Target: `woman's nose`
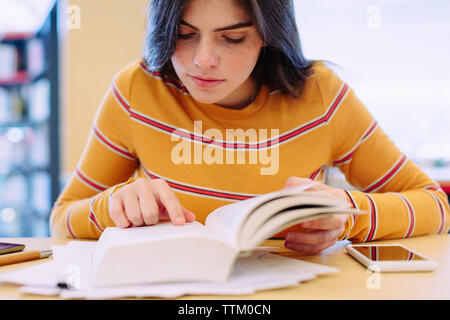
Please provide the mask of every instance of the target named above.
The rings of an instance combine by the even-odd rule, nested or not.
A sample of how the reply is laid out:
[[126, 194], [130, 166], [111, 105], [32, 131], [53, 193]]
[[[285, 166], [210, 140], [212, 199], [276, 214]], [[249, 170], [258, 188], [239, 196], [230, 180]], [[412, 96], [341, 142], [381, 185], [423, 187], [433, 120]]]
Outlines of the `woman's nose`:
[[215, 49], [212, 44], [210, 40], [201, 41], [197, 46], [194, 58], [194, 64], [198, 67], [202, 69], [206, 69], [216, 67], [219, 63], [219, 57]]

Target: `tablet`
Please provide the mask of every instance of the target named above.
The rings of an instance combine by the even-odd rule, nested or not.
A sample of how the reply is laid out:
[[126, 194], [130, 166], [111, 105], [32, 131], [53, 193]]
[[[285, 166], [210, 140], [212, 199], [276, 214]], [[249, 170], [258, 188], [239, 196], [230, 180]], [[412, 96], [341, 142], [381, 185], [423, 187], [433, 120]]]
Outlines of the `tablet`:
[[431, 271], [435, 270], [437, 266], [436, 262], [405, 247], [399, 244], [385, 245], [370, 245], [364, 244], [358, 245], [348, 244], [345, 248], [348, 253], [358, 261], [372, 271], [385, 272], [397, 272], [420, 271]]

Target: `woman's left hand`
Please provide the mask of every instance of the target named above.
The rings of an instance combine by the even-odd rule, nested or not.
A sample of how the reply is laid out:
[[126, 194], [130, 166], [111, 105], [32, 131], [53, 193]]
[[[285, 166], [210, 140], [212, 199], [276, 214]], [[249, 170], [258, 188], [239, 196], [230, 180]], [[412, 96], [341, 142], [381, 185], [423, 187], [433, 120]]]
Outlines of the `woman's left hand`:
[[[340, 235], [344, 232], [346, 222], [348, 215], [339, 214], [328, 217], [309, 221], [300, 224], [302, 228], [306, 230], [305, 232], [295, 231], [291, 231], [286, 234], [285, 247], [296, 251], [313, 254], [318, 253], [335, 244]], [[310, 191], [327, 191], [331, 194], [344, 199], [348, 199], [343, 189], [333, 188], [319, 182], [315, 182], [310, 179], [294, 177], [291, 177], [287, 180], [285, 188], [293, 187], [313, 183], [312, 187], [308, 188], [305, 192]]]

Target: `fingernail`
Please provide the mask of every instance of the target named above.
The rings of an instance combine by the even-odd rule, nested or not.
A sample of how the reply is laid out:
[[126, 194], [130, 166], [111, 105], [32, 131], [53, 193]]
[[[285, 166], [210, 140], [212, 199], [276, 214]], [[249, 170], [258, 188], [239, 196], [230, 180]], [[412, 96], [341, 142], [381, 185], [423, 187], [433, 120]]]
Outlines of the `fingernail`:
[[184, 219], [181, 217], [177, 217], [175, 220], [175, 224], [180, 224], [178, 225], [184, 224]]
[[195, 214], [189, 211], [189, 220], [194, 221], [196, 220], [196, 218]]

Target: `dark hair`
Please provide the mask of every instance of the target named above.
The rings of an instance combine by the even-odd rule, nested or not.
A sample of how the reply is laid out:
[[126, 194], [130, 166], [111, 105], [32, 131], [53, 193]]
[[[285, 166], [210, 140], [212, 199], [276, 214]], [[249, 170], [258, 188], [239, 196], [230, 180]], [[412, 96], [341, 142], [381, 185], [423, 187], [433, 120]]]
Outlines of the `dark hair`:
[[[306, 75], [313, 62], [305, 58], [302, 52], [300, 39], [295, 18], [293, 0], [238, 0], [254, 18], [262, 38], [266, 45], [262, 49], [252, 75], [256, 80], [272, 89], [277, 90], [295, 97], [299, 97], [303, 91]], [[189, 4], [191, 0], [152, 0], [148, 8], [146, 36], [144, 46], [144, 59], [149, 69], [163, 73], [161, 74], [173, 73], [171, 58], [175, 51], [178, 34], [178, 27], [184, 11]]]

